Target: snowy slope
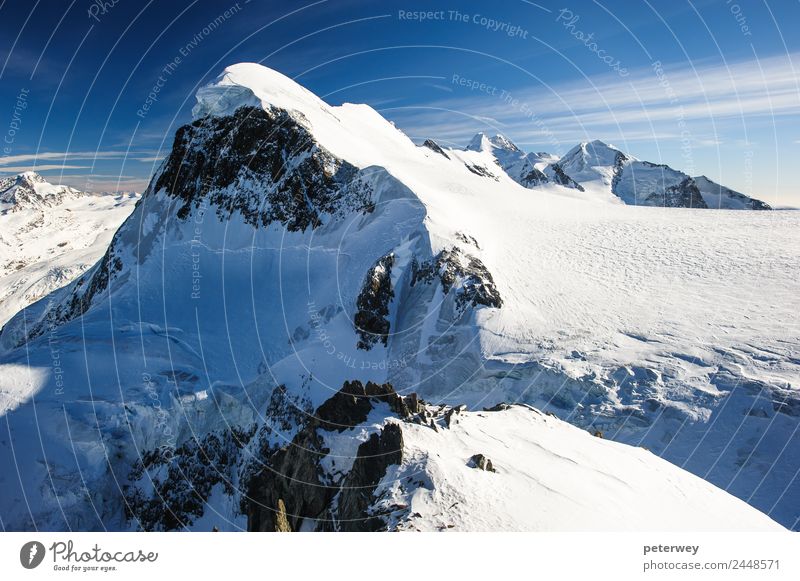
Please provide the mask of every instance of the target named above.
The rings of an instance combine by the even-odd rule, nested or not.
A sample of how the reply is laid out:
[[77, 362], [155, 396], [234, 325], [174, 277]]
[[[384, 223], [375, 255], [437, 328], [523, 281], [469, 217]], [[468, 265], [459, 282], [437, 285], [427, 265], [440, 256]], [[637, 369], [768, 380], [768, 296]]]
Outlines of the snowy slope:
[[[198, 92], [197, 119], [177, 132], [173, 150], [100, 262], [82, 277], [13, 318], [0, 335], [0, 402], [12, 436], [0, 436], [0, 466], [20, 468], [0, 471], [0, 515], [8, 528], [135, 528], [122, 498], [136, 498], [139, 513], [157, 513], [161, 493], [172, 495], [194, 522], [264, 523], [218, 490], [250, 482], [249, 460], [292, 464], [281, 449], [298, 437], [316, 439], [303, 419], [319, 411], [348, 380], [390, 382], [402, 395], [415, 392], [431, 402], [481, 407], [505, 400], [529, 402], [609, 438], [639, 445], [725, 488], [791, 528], [798, 517], [800, 451], [792, 444], [800, 416], [797, 302], [799, 216], [791, 212], [705, 212], [608, 204], [575, 196], [575, 190], [549, 182], [531, 191], [510, 179], [487, 151], [456, 151], [417, 145], [364, 104], [331, 107], [280, 74], [251, 63], [229, 67], [217, 82]], [[191, 503], [180, 491], [186, 470], [200, 463], [206, 503]], [[153, 450], [179, 451], [172, 469]], [[546, 521], [521, 520], [511, 528], [547, 527]], [[288, 498], [282, 483], [269, 482], [263, 489]], [[167, 475], [170, 487], [141, 484]], [[752, 521], [745, 510], [735, 517], [747, 529]], [[307, 510], [335, 509], [321, 501]], [[206, 448], [220, 452], [203, 461]], [[141, 471], [134, 468], [149, 450]]]
[[[600, 439], [536, 410], [515, 406], [502, 411], [464, 412], [453, 418], [450, 427], [435, 431], [426, 425], [404, 424], [404, 460], [386, 476], [376, 492], [383, 504], [408, 505], [412, 518], [397, 518], [400, 530], [443, 530], [472, 531], [499, 530], [543, 531], [566, 530], [777, 530], [776, 524], [741, 501], [644, 450]], [[417, 488], [401, 490], [403, 482], [416, 477], [422, 467], [429, 482]], [[494, 472], [481, 470], [468, 461], [478, 452], [491, 460]], [[455, 505], [459, 510], [441, 510]]]
[[116, 229], [132, 210], [138, 198], [137, 194], [88, 194], [69, 187], [52, 185], [33, 171], [0, 180], [0, 326], [6, 323], [14, 314], [58, 288], [64, 286], [93, 265], [105, 251]]

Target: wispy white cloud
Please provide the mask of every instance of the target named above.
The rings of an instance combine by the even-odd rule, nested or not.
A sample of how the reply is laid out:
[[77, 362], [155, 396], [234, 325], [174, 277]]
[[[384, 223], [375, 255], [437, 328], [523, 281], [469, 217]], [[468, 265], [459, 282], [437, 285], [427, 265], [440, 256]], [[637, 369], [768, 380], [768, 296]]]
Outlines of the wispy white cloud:
[[[94, 191], [143, 191], [148, 184], [152, 164], [161, 161], [166, 153], [151, 149], [139, 149], [129, 152], [116, 150], [110, 151], [83, 151], [27, 153], [0, 157], [0, 174], [14, 174], [32, 170], [39, 172], [61, 172], [52, 174], [46, 178], [53, 183], [63, 183], [80, 189]], [[140, 168], [144, 176], [121, 175], [123, 162], [127, 168], [130, 162], [138, 162], [143, 165], [129, 169], [130, 173], [137, 174]], [[73, 170], [91, 170], [85, 173], [65, 173]], [[103, 162], [101, 173], [96, 171], [100, 162]], [[87, 165], [86, 161], [91, 161], [91, 165]]]
[[[56, 160], [66, 162], [72, 160], [110, 160], [123, 159], [135, 161], [149, 162], [161, 158], [152, 156], [157, 152], [153, 150], [142, 150], [133, 152], [119, 151], [80, 151], [58, 152], [45, 152], [11, 155], [0, 157], [0, 166], [30, 162], [37, 164], [43, 161], [51, 161]], [[37, 165], [36, 169], [42, 169], [44, 166]]]
[[[637, 134], [646, 139], [657, 139], [669, 134], [680, 134], [679, 123], [701, 125], [738, 123], [740, 127], [776, 117], [800, 116], [800, 53], [725, 64], [710, 61], [664, 67], [658, 72], [654, 66], [635, 70], [625, 79], [611, 73], [546, 87], [541, 85], [518, 89], [498, 87], [494, 95], [472, 92], [459, 95], [459, 86], [451, 97], [434, 99], [426, 104], [427, 108], [385, 111], [410, 133], [450, 139], [466, 137], [477, 128], [468, 121], [489, 117], [497, 122], [485, 125], [503, 128], [518, 140], [542, 143], [542, 134], [568, 140], [567, 146], [587, 136], [623, 135], [627, 141]], [[720, 141], [721, 135], [703, 136], [706, 141]]]
[[158, 162], [162, 160], [166, 157], [166, 153], [161, 155], [147, 156], [136, 157], [136, 161], [146, 163]]
[[[37, 165], [35, 169], [40, 172], [49, 171], [71, 169], [87, 169], [90, 167], [88, 166], [64, 165], [62, 164], [46, 164], [42, 165]], [[0, 166], [0, 172], [13, 174], [25, 172], [31, 170], [31, 166]]]

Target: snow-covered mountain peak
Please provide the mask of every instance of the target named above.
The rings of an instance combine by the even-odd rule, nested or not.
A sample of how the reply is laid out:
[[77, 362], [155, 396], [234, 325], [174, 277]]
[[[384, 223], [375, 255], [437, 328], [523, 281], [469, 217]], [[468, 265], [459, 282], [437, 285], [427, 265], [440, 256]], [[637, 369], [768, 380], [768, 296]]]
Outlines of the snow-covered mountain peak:
[[502, 134], [497, 134], [489, 140], [495, 146], [502, 149], [510, 151], [519, 151], [519, 148], [510, 140]]
[[238, 108], [244, 106], [276, 107], [290, 111], [297, 111], [307, 116], [320, 112], [328, 113], [330, 108], [318, 97], [285, 75], [257, 63], [240, 63], [228, 67], [219, 75], [215, 81], [199, 89], [196, 95], [197, 103], [193, 109], [193, 117], [198, 118], [210, 115], [219, 116], [231, 115]]
[[465, 148], [465, 151], [491, 151], [495, 148], [511, 152], [518, 152], [521, 150], [509, 139], [501, 134], [496, 134], [490, 138], [484, 132], [479, 132], [473, 137]]
[[[542, 172], [548, 164], [555, 162], [558, 158], [546, 153], [528, 153], [522, 150], [508, 138], [500, 134], [490, 138], [480, 131], [471, 140], [463, 151], [480, 153], [486, 159], [500, 166], [510, 178], [526, 188], [535, 187], [547, 183], [551, 180]], [[571, 188], [568, 178], [554, 183]]]
[[483, 133], [477, 133], [463, 151], [470, 155], [479, 154], [482, 159], [496, 162], [512, 180], [527, 188], [535, 188], [547, 184], [554, 184], [570, 189], [570, 196], [578, 195], [592, 200], [637, 205], [706, 209], [769, 210], [768, 204], [716, 183], [704, 176], [693, 178], [683, 172], [663, 164], [640, 160], [601, 140], [584, 141], [577, 144], [561, 158], [545, 153], [526, 153], [501, 134], [490, 138]]
[[31, 170], [21, 173], [16, 176], [17, 183], [28, 184], [45, 183], [46, 181], [41, 175]]
[[465, 151], [476, 151], [478, 152], [491, 150], [492, 144], [489, 138], [483, 132], [479, 132], [472, 138], [465, 148]]
[[368, 105], [346, 103], [339, 106], [331, 106], [287, 76], [256, 63], [240, 63], [226, 68], [216, 80], [198, 90], [193, 115], [196, 120], [208, 117], [230, 117], [243, 108], [263, 109], [273, 115], [280, 125], [284, 122], [277, 118], [286, 111], [294, 122], [304, 127], [313, 141], [338, 158], [361, 168], [376, 165], [388, 168], [399, 156], [414, 155], [416, 147], [410, 139]]
[[581, 142], [580, 146], [585, 149], [587, 148], [608, 149], [613, 149], [619, 152], [619, 148], [618, 148], [612, 144], [610, 144], [598, 139], [593, 140], [585, 142]]
[[[625, 155], [616, 147], [599, 140], [579, 143], [563, 156], [560, 162], [565, 169], [568, 167], [574, 171], [583, 171], [592, 167], [605, 166], [613, 166], [619, 154]], [[573, 178], [575, 176], [568, 172]], [[631, 159], [629, 156], [624, 156]]]
[[33, 171], [27, 171], [14, 176], [0, 178], [0, 211], [18, 211], [24, 208], [33, 208], [50, 207], [60, 204], [65, 200], [84, 196], [86, 193], [64, 185], [54, 185], [48, 182], [39, 174]]
[[28, 171], [16, 175], [0, 178], [0, 192], [7, 192], [11, 187], [20, 186], [28, 188], [34, 188], [35, 184], [45, 183], [45, 179], [40, 175], [32, 171]]

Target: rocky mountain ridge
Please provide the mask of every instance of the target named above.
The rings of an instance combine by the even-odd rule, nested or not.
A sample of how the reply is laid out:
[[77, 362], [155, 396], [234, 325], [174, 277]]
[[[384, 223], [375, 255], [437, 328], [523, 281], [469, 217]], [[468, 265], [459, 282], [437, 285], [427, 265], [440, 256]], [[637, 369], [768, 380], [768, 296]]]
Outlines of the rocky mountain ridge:
[[464, 150], [487, 152], [512, 179], [525, 187], [532, 188], [548, 183], [554, 183], [583, 192], [587, 187], [595, 197], [607, 197], [631, 205], [704, 209], [769, 210], [768, 204], [720, 185], [704, 176], [691, 177], [666, 165], [639, 160], [599, 140], [579, 143], [560, 158], [542, 153], [533, 154], [525, 153], [506, 137], [499, 134], [490, 139], [482, 133], [477, 133]]

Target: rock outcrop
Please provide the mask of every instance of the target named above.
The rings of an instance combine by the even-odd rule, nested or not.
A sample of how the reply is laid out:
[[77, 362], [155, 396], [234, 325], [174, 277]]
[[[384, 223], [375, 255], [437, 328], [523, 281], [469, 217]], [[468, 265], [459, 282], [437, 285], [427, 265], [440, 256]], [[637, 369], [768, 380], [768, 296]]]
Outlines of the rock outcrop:
[[394, 254], [388, 254], [377, 261], [367, 274], [357, 300], [357, 311], [354, 317], [354, 323], [359, 336], [358, 347], [365, 350], [370, 350], [377, 342], [387, 345], [390, 323], [388, 319], [390, 303], [394, 297], [391, 280], [394, 261]]

